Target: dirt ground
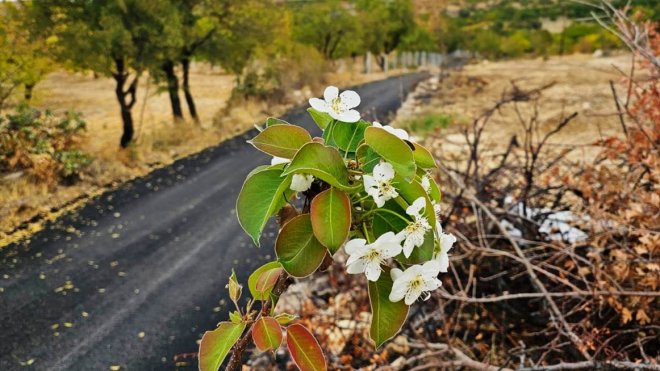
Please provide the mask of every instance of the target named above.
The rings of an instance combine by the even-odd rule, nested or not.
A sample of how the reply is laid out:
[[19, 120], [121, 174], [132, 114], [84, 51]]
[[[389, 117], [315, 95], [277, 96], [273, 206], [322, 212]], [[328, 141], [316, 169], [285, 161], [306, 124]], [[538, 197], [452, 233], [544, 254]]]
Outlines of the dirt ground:
[[[408, 104], [399, 114], [397, 120], [399, 126], [406, 126], [411, 119], [431, 115], [444, 115], [450, 117], [450, 129], [442, 132], [439, 138], [444, 151], [460, 150], [465, 144], [465, 139], [454, 124], [467, 125], [486, 110], [494, 106], [506, 92], [512, 91], [514, 84], [523, 91], [555, 83], [543, 92], [537, 109], [541, 135], [552, 129], [564, 118], [575, 112], [577, 116], [556, 136], [549, 141], [551, 146], [560, 147], [569, 145], [581, 147], [579, 156], [588, 154], [592, 143], [605, 136], [617, 134], [621, 131], [609, 81], [614, 81], [620, 99], [625, 101], [626, 91], [620, 71], [629, 72], [631, 59], [629, 53], [598, 58], [590, 55], [577, 55], [539, 59], [492, 62], [486, 61], [468, 65], [459, 71], [451, 72], [446, 78], [429, 83], [426, 98]], [[507, 145], [512, 135], [518, 134], [518, 139], [522, 137], [522, 126], [519, 119], [528, 120], [534, 115], [534, 105], [529, 104], [507, 105], [493, 115], [484, 136], [490, 146]]]
[[[114, 80], [95, 76], [90, 73], [73, 73], [62, 71], [52, 73], [35, 88], [33, 105], [38, 108], [62, 112], [70, 109], [80, 112], [87, 125], [87, 138], [82, 148], [94, 157], [93, 163], [83, 176], [82, 181], [70, 186], [59, 185], [52, 187], [36, 183], [27, 176], [19, 174], [0, 177], [0, 247], [29, 235], [42, 228], [43, 221], [53, 219], [70, 209], [78, 207], [90, 197], [101, 193], [113, 186], [171, 163], [175, 160], [218, 143], [263, 122], [266, 117], [280, 115], [296, 104], [301, 104], [313, 95], [320, 95], [323, 91], [312, 91], [309, 87], [293, 93], [297, 101], [284, 105], [270, 105], [264, 102], [243, 102], [231, 109], [224, 120], [219, 120], [217, 116], [225, 107], [235, 83], [235, 77], [209, 65], [199, 64], [191, 68], [191, 84], [200, 120], [199, 126], [190, 120], [182, 93], [181, 97], [186, 123], [173, 123], [168, 94], [144, 76], [140, 81], [133, 116], [136, 131], [134, 144], [125, 150], [120, 149], [121, 124], [118, 105], [114, 95]], [[328, 83], [340, 86], [350, 86], [380, 79], [403, 72], [397, 71], [365, 75], [354, 67], [328, 74], [325, 79]]]

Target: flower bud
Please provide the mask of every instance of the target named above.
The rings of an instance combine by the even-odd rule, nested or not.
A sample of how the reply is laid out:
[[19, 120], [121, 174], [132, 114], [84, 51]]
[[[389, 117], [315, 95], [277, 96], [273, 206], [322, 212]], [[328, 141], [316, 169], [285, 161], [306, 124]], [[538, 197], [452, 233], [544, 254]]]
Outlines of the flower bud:
[[235, 273], [232, 268], [232, 274], [229, 278], [228, 285], [227, 283], [226, 287], [229, 291], [230, 299], [235, 303], [237, 303], [240, 298], [242, 291], [242, 285], [239, 284]]

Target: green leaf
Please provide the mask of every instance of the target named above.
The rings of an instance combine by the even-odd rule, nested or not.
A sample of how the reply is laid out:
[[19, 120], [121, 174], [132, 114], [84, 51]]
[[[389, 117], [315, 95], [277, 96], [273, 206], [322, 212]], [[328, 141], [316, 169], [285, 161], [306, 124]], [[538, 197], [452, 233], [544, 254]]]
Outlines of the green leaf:
[[377, 153], [366, 144], [361, 144], [356, 151], [356, 157], [361, 167], [364, 172], [369, 173], [373, 172], [373, 168], [380, 162], [381, 158]]
[[394, 184], [400, 196], [405, 200], [408, 205], [412, 204], [414, 201], [420, 197], [424, 197], [426, 200], [426, 206], [424, 211], [424, 215], [428, 220], [429, 224], [434, 227], [435, 223], [435, 213], [429, 196], [421, 185], [417, 179], [410, 183], [405, 181], [397, 174], [394, 179]]
[[408, 144], [399, 138], [383, 129], [371, 126], [365, 129], [365, 142], [380, 156], [394, 167], [395, 172], [404, 178], [408, 182], [412, 181], [416, 171], [416, 167], [413, 152]]
[[292, 314], [286, 313], [283, 313], [276, 315], [275, 318], [281, 325], [285, 325], [290, 323], [298, 318], [298, 316]]
[[217, 371], [220, 366], [226, 357], [229, 351], [238, 340], [246, 327], [246, 323], [221, 322], [216, 330], [205, 332], [200, 343], [199, 354], [199, 371]]
[[384, 343], [396, 335], [401, 329], [408, 315], [409, 307], [402, 301], [394, 303], [389, 300], [389, 295], [391, 291], [393, 283], [389, 273], [383, 273], [376, 282], [369, 281], [368, 285], [370, 302], [372, 310], [372, 319], [370, 329], [370, 335], [372, 339], [376, 344], [377, 349]]
[[313, 142], [306, 144], [300, 149], [282, 174], [282, 176], [297, 173], [310, 174], [317, 178], [322, 180], [331, 185], [345, 191], [355, 191], [359, 186], [352, 186], [349, 182], [348, 171], [341, 156], [335, 148], [326, 146], [320, 143]]
[[[374, 237], [378, 239], [381, 235], [390, 231], [397, 233], [404, 229], [408, 225], [408, 221], [401, 218], [409, 219], [409, 216], [405, 212], [393, 199], [385, 203], [385, 205], [376, 212], [373, 217], [373, 229]], [[393, 212], [400, 215], [401, 217], [392, 214], [391, 212]]]
[[436, 168], [437, 166], [435, 160], [430, 152], [426, 148], [421, 145], [417, 143], [411, 142], [414, 145], [413, 156], [416, 164], [421, 168], [427, 169], [432, 168]]
[[236, 210], [239, 222], [242, 227], [252, 238], [255, 244], [259, 246], [259, 238], [269, 218], [287, 203], [286, 202], [293, 192], [289, 188], [291, 181], [291, 177], [282, 177], [282, 170], [278, 168], [261, 167], [254, 170], [247, 178], [239, 194], [237, 202]]
[[333, 121], [333, 119], [329, 114], [315, 110], [315, 109], [310, 107], [306, 110], [310, 115], [319, 128], [323, 130]]
[[241, 314], [237, 311], [233, 311], [229, 313], [229, 315], [230, 321], [233, 323], [240, 323], [242, 322], [242, 318]]
[[306, 327], [300, 324], [294, 324], [287, 327], [287, 346], [290, 354], [297, 367], [302, 371], [320, 371], [327, 370], [326, 360], [322, 350], [318, 342]]
[[346, 152], [355, 152], [357, 149], [359, 144], [364, 138], [364, 130], [371, 125], [361, 119], [358, 123], [353, 123], [337, 122], [332, 131], [332, 136], [337, 147]]
[[325, 256], [327, 249], [314, 237], [311, 220], [309, 214], [303, 214], [293, 218], [283, 226], [277, 238], [275, 245], [275, 250], [279, 261], [287, 272], [294, 277], [305, 277], [313, 273], [321, 264]]
[[285, 121], [278, 118], [270, 117], [266, 119], [266, 127], [277, 125], [281, 125], [282, 124], [286, 125], [290, 125], [289, 123]]
[[279, 125], [269, 126], [248, 142], [261, 151], [273, 156], [285, 158], [292, 158], [301, 147], [312, 140], [310, 134], [303, 128], [298, 126], [287, 124], [277, 124]]
[[255, 300], [265, 300], [269, 299], [273, 288], [283, 270], [281, 263], [274, 261], [265, 264], [255, 270], [248, 278], [248, 287]]
[[314, 234], [318, 241], [326, 247], [327, 247], [333, 255], [345, 241], [348, 237], [351, 224], [351, 205], [349, 197], [343, 192], [335, 188], [331, 188], [317, 195], [311, 202], [310, 213], [311, 221]]
[[262, 352], [270, 350], [276, 350], [281, 344], [283, 339], [281, 326], [275, 318], [271, 317], [259, 317], [254, 324], [252, 330], [252, 338], [258, 350]]

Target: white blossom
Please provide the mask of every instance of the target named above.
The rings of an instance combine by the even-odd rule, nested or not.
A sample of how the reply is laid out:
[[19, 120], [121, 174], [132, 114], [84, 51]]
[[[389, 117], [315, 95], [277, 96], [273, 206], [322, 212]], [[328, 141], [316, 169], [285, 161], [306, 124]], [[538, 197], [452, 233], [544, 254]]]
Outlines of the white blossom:
[[411, 254], [414, 248], [421, 246], [424, 242], [425, 234], [432, 229], [426, 217], [422, 215], [422, 211], [426, 208], [426, 197], [418, 197], [406, 210], [407, 214], [413, 217], [413, 221], [411, 222], [401, 231], [397, 235], [402, 242], [403, 240], [403, 252], [405, 257], [408, 258]]
[[275, 156], [271, 159], [271, 166], [274, 165], [276, 165], [290, 163], [290, 161], [292, 160]]
[[457, 241], [456, 237], [452, 234], [448, 234], [443, 232], [441, 224], [438, 222], [436, 222], [436, 237], [440, 244], [440, 252], [438, 252], [434, 258], [435, 261], [438, 261], [439, 265], [439, 272], [447, 272], [449, 265], [449, 261], [448, 252], [453, 248], [453, 244]]
[[[303, 192], [308, 190], [313, 182], [314, 178], [312, 175], [306, 174], [294, 174], [291, 182], [290, 189], [297, 192]], [[275, 165], [282, 164], [290, 163], [291, 160], [275, 156], [271, 160], [271, 166]]]
[[395, 268], [390, 271], [391, 276], [394, 282], [388, 299], [393, 302], [397, 302], [403, 299], [406, 305], [410, 305], [416, 301], [421, 295], [425, 295], [424, 300], [431, 296], [428, 292], [436, 289], [441, 286], [441, 282], [437, 277], [440, 271], [440, 263], [435, 260], [431, 260], [421, 265], [414, 265], [406, 269], [405, 271]]
[[346, 263], [347, 267], [347, 272], [351, 274], [359, 274], [364, 273], [369, 281], [377, 281], [382, 271], [381, 265], [388, 259], [398, 255], [401, 251], [401, 247], [398, 239], [393, 232], [387, 232], [379, 237], [373, 243], [369, 244], [363, 239], [354, 239], [347, 242], [345, 246], [345, 251], [350, 255]]
[[423, 188], [427, 194], [430, 194], [431, 192], [431, 181], [429, 176], [428, 175], [424, 175], [421, 179], [421, 181], [420, 183]]
[[381, 128], [403, 140], [409, 140], [410, 138], [409, 134], [404, 129], [396, 128], [393, 127], [389, 125], [383, 125], [378, 122], [373, 122], [373, 126], [376, 127]]
[[338, 88], [334, 86], [328, 86], [324, 92], [324, 99], [312, 98], [309, 100], [309, 104], [318, 111], [328, 113], [332, 118], [344, 122], [352, 123], [360, 120], [360, 113], [353, 109], [360, 104], [360, 97], [355, 91], [347, 90], [339, 94]]
[[392, 183], [395, 173], [391, 164], [382, 161], [374, 167], [372, 175], [365, 174], [363, 177], [365, 190], [368, 195], [372, 196], [378, 208], [381, 207], [390, 199], [398, 197], [398, 193]]
[[290, 189], [297, 192], [302, 192], [306, 191], [310, 188], [314, 178], [312, 175], [306, 174], [294, 174], [291, 182]]

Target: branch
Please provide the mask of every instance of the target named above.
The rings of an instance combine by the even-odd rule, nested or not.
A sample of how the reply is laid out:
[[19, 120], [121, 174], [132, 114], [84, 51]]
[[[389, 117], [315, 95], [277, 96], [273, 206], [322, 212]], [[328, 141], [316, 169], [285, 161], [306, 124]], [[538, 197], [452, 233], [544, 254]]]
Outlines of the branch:
[[[546, 288], [535, 273], [534, 267], [529, 261], [520, 247], [515, 240], [504, 227], [495, 215], [491, 212], [489, 208], [473, 195], [468, 192], [467, 196], [473, 203], [483, 210], [488, 217], [500, 230], [505, 237], [509, 240], [517, 255], [522, 259], [521, 262], [523, 263], [532, 282], [543, 295], [551, 309], [551, 313], [550, 317], [553, 322], [559, 321], [561, 325], [571, 341], [576, 345], [578, 350], [587, 360], [592, 361], [591, 355], [586, 351], [586, 347], [582, 340], [574, 333], [555, 302], [549, 294]], [[455, 182], [461, 187], [466, 187], [449, 170], [442, 166], [441, 169]]]

